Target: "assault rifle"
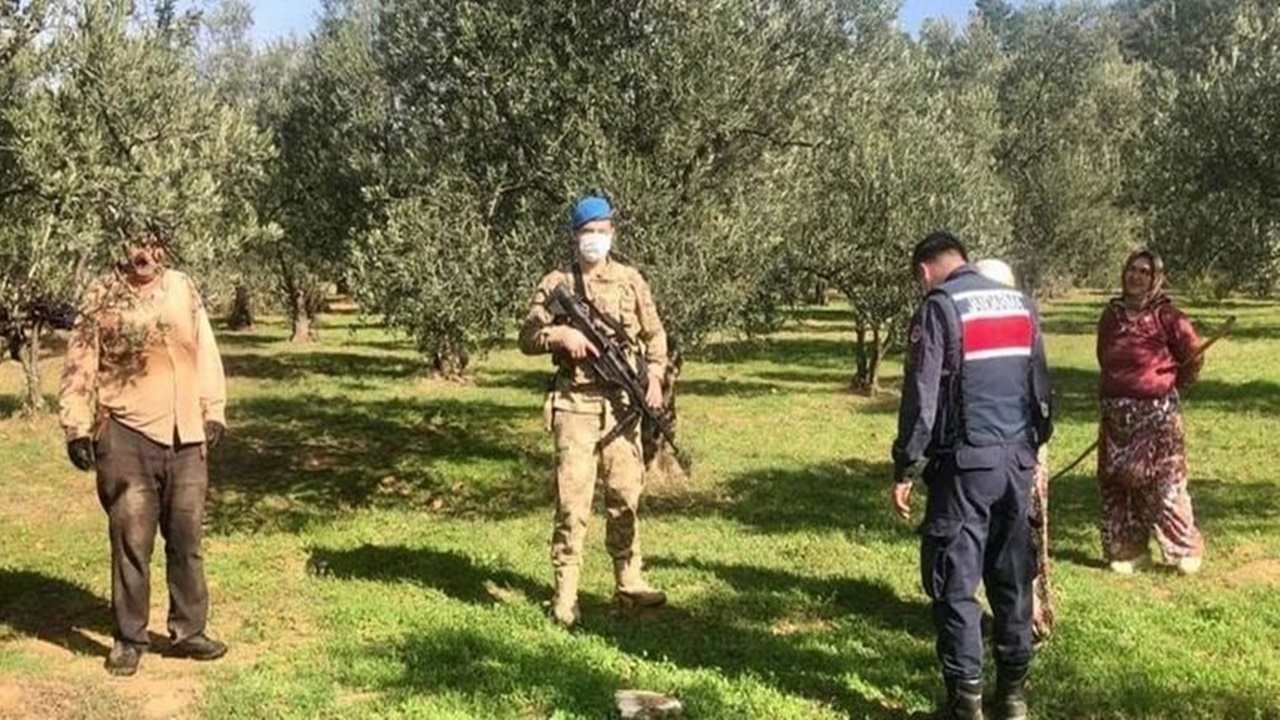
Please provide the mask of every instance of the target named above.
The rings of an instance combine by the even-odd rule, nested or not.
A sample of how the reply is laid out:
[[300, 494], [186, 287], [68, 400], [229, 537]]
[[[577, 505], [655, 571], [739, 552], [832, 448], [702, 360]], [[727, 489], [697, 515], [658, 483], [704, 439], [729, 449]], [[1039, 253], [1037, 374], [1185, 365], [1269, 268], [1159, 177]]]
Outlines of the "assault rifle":
[[593, 373], [614, 391], [609, 397], [617, 421], [615, 427], [599, 441], [601, 449], [614, 439], [633, 428], [637, 422], [642, 423], [642, 434], [647, 441], [665, 441], [673, 450], [682, 469], [688, 471], [691, 461], [676, 445], [669, 411], [652, 409], [645, 401], [649, 375], [640, 372], [628, 362], [624, 350], [617, 341], [601, 330], [601, 326], [608, 328], [617, 336], [622, 336], [622, 329], [616, 322], [604, 314], [588, 299], [573, 294], [562, 283], [553, 290], [547, 300], [547, 307], [555, 317], [582, 333], [599, 353], [583, 360]]

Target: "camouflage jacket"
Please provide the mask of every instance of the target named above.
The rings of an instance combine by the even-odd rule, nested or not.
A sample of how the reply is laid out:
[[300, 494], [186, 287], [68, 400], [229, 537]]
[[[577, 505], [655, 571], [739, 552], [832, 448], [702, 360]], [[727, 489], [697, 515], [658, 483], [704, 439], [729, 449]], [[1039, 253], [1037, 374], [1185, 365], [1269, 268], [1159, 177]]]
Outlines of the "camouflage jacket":
[[[599, 310], [617, 324], [625, 335], [622, 342], [635, 357], [643, 355], [648, 375], [661, 379], [668, 361], [667, 337], [653, 299], [649, 284], [636, 269], [612, 259], [583, 277], [586, 294]], [[552, 353], [550, 338], [558, 329], [556, 319], [546, 305], [550, 293], [559, 285], [565, 285], [574, 293], [574, 278], [571, 268], [552, 271], [543, 277], [536, 288], [519, 338], [521, 350], [527, 354]], [[555, 381], [555, 408], [569, 410], [582, 409], [583, 404], [595, 405], [602, 401], [603, 386], [583, 365], [557, 353], [556, 361], [560, 368]]]

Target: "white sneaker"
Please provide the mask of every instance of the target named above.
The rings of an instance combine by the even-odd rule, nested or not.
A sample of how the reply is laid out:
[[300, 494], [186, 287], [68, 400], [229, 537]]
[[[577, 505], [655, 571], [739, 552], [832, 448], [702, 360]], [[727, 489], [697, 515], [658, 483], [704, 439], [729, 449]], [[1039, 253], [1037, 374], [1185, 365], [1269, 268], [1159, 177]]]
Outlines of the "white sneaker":
[[1111, 561], [1109, 564], [1110, 569], [1117, 574], [1128, 575], [1134, 574], [1136, 570], [1147, 566], [1150, 562], [1150, 556], [1145, 554], [1133, 559], [1121, 561]]
[[1110, 570], [1118, 574], [1129, 575], [1134, 574], [1136, 567], [1136, 562], [1131, 560], [1129, 561], [1113, 561], [1109, 563]]
[[1178, 572], [1184, 575], [1189, 575], [1197, 573], [1201, 569], [1203, 562], [1203, 557], [1189, 557], [1183, 557], [1178, 559], [1176, 565]]

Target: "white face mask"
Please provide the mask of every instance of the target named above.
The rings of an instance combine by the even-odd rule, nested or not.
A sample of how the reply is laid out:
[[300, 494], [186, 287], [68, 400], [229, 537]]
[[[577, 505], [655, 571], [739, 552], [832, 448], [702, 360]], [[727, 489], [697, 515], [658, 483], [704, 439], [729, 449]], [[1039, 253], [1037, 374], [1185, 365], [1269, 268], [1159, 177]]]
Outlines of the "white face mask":
[[578, 238], [578, 249], [579, 255], [584, 262], [591, 263], [596, 263], [604, 260], [610, 251], [613, 237], [611, 233], [605, 232], [589, 232], [581, 234]]

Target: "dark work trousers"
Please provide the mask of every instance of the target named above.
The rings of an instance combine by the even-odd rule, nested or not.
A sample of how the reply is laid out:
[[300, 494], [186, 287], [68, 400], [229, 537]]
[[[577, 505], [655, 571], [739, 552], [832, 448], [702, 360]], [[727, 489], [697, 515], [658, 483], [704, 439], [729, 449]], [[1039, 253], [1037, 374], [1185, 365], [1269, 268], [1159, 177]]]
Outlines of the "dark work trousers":
[[105, 423], [96, 445], [98, 496], [107, 515], [111, 548], [112, 600], [116, 639], [144, 645], [148, 643], [147, 629], [150, 609], [150, 562], [158, 527], [165, 540], [166, 574], [169, 595], [168, 632], [175, 644], [205, 631], [209, 603], [201, 549], [207, 482], [207, 467], [201, 444], [165, 446], [111, 418]]
[[1032, 657], [1032, 581], [1038, 568], [1029, 513], [1035, 450], [1024, 444], [987, 447], [960, 446], [954, 453], [933, 458], [924, 473], [929, 495], [922, 527], [921, 566], [923, 588], [931, 600], [937, 635], [937, 651], [946, 680], [968, 681], [981, 679], [983, 665], [982, 612], [975, 592], [982, 581], [994, 615], [993, 654], [1000, 673], [1018, 677], [1026, 672]]

